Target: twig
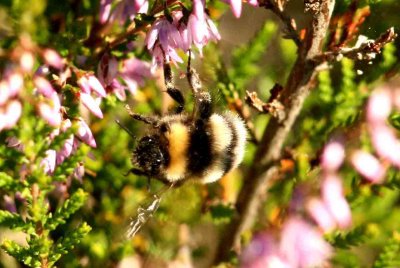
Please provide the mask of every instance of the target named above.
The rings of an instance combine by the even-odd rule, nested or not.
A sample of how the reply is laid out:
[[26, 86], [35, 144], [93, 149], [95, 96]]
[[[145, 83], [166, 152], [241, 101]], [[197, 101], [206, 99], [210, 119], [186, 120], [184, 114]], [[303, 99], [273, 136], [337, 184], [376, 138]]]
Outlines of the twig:
[[393, 27], [391, 27], [382, 34], [375, 40], [359, 40], [355, 46], [350, 48], [341, 48], [335, 51], [329, 51], [315, 57], [315, 61], [319, 62], [328, 61], [339, 60], [344, 57], [356, 60], [370, 60], [375, 58], [376, 54], [380, 53], [383, 46], [393, 41], [398, 36], [395, 32]]
[[260, 6], [262, 6], [270, 10], [276, 15], [278, 16], [280, 20], [284, 23], [285, 27], [285, 31], [284, 31], [286, 34], [285, 38], [292, 39], [298, 47], [301, 45], [301, 40], [299, 35], [297, 31], [296, 21], [285, 13], [284, 9], [285, 3], [288, 1], [282, 0], [263, 0], [265, 1], [260, 1]]
[[306, 36], [304, 42], [300, 44], [298, 52], [298, 57], [282, 93], [280, 101], [283, 103], [286, 113], [285, 119], [280, 124], [277, 119], [272, 117], [264, 132], [262, 140], [259, 145], [253, 163], [245, 177], [246, 179], [240, 192], [238, 198], [236, 205], [237, 213], [221, 238], [219, 247], [216, 255], [215, 264], [227, 259], [230, 251], [233, 247], [238, 249], [241, 234], [252, 226], [256, 218], [258, 209], [265, 199], [267, 190], [272, 179], [276, 176], [279, 169], [278, 163], [284, 143], [303, 105], [304, 101], [308, 95], [312, 86], [312, 81], [316, 74], [316, 68], [319, 64], [313, 60], [316, 56], [321, 54], [323, 42], [327, 31], [334, 5], [335, 0], [314, 0], [319, 5], [309, 5], [308, 9], [312, 14], [313, 18]]

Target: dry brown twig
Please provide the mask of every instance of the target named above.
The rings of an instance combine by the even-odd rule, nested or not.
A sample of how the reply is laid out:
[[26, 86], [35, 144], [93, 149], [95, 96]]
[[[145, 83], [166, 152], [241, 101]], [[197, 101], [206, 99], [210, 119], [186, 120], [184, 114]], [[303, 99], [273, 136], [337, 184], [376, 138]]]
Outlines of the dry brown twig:
[[256, 218], [259, 207], [265, 199], [267, 190], [273, 177], [277, 176], [279, 168], [279, 161], [284, 142], [296, 119], [311, 88], [311, 82], [315, 76], [317, 64], [313, 59], [322, 53], [322, 47], [329, 24], [335, 1], [333, 0], [319, 0], [317, 5], [307, 6], [308, 10], [312, 16], [312, 20], [308, 30], [304, 41], [299, 42], [298, 57], [279, 99], [285, 108], [285, 118], [280, 123], [276, 118], [272, 117], [264, 132], [262, 139], [255, 155], [253, 163], [245, 177], [246, 178], [240, 191], [236, 205], [237, 213], [221, 238], [215, 261], [216, 264], [227, 259], [231, 248], [239, 249], [241, 234], [252, 226]]
[[288, 15], [286, 14], [285, 10], [286, 4], [289, 0], [262, 0], [264, 1], [259, 1], [260, 5], [261, 6], [272, 11], [275, 15], [279, 17], [279, 19], [283, 22], [285, 26], [284, 31], [284, 38], [293, 40], [297, 46], [301, 46], [301, 40], [299, 35], [297, 31], [297, 26], [295, 20]]
[[369, 40], [365, 37], [361, 36], [355, 46], [350, 48], [340, 48], [333, 51], [329, 51], [317, 56], [315, 59], [318, 62], [329, 61], [340, 60], [345, 57], [355, 60], [371, 60], [375, 58], [377, 54], [381, 52], [382, 47], [388, 43], [393, 42], [397, 35], [394, 30], [394, 27], [391, 27], [383, 33], [375, 40]]

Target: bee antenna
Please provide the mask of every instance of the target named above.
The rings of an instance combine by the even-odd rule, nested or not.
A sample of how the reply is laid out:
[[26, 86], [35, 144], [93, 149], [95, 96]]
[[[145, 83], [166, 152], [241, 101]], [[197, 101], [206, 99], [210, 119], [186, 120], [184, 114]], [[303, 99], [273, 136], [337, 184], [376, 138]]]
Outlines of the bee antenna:
[[115, 122], [124, 130], [135, 140], [137, 139], [136, 137], [126, 126], [122, 125], [119, 119], [115, 119]]

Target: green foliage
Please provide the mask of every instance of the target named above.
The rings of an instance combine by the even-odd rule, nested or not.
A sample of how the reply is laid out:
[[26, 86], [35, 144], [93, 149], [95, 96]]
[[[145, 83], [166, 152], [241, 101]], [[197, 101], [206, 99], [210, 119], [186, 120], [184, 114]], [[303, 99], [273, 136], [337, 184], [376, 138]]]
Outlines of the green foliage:
[[211, 216], [214, 222], [218, 224], [225, 223], [226, 223], [230, 221], [234, 215], [235, 211], [233, 207], [221, 204], [219, 204], [212, 206], [210, 209]]
[[66, 220], [79, 209], [83, 206], [87, 198], [88, 193], [87, 195], [82, 189], [78, 189], [70, 198], [66, 200], [64, 204], [58, 208], [53, 217], [50, 213], [48, 220], [46, 222], [45, 228], [49, 229], [50, 230], [54, 230], [57, 226], [61, 224], [65, 224]]
[[376, 260], [373, 264], [372, 268], [400, 267], [400, 259], [399, 255], [400, 251], [400, 241], [398, 237], [394, 237], [394, 238], [389, 239]]
[[259, 62], [273, 38], [273, 37], [277, 30], [276, 24], [268, 20], [263, 26], [251, 40], [251, 41], [242, 46], [235, 49], [232, 54], [232, 67], [228, 72], [230, 80], [234, 81], [237, 88], [242, 89], [255, 77], [260, 74], [261, 69], [259, 63]]
[[351, 247], [359, 245], [364, 242], [367, 237], [366, 228], [365, 226], [359, 226], [347, 232], [337, 232], [331, 235], [331, 237], [328, 237], [328, 241], [336, 248], [348, 249]]

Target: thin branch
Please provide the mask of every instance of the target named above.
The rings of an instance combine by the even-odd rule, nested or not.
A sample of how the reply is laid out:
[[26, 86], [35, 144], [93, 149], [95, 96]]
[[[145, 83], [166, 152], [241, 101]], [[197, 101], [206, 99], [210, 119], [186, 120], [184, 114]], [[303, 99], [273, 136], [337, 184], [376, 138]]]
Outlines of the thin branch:
[[312, 4], [307, 6], [313, 18], [304, 41], [300, 43], [297, 60], [291, 72], [286, 85], [281, 93], [280, 102], [285, 106], [286, 116], [282, 122], [272, 117], [264, 132], [262, 139], [255, 155], [253, 163], [245, 177], [246, 179], [240, 192], [238, 198], [236, 205], [237, 213], [221, 238], [215, 260], [215, 264], [227, 259], [232, 248], [238, 249], [241, 235], [245, 231], [251, 228], [255, 221], [260, 206], [265, 199], [267, 190], [272, 179], [278, 174], [279, 168], [278, 162], [280, 158], [284, 142], [290, 131], [312, 87], [312, 81], [317, 72], [316, 68], [319, 64], [313, 60], [316, 56], [321, 54], [323, 43], [329, 24], [335, 1], [336, 0], [314, 0]]
[[375, 40], [359, 40], [355, 46], [350, 48], [341, 48], [337, 50], [333, 51], [329, 51], [315, 57], [315, 61], [321, 62], [326, 61], [330, 61], [339, 60], [344, 57], [356, 60], [370, 60], [375, 58], [377, 53], [378, 55], [381, 51], [382, 47], [388, 43], [392, 42], [398, 36], [395, 32], [393, 27], [391, 27], [382, 34]]
[[284, 31], [286, 35], [285, 38], [290, 39], [292, 39], [298, 47], [301, 45], [301, 40], [299, 35], [297, 31], [297, 28], [295, 20], [286, 14], [285, 10], [284, 12], [285, 5], [287, 1], [283, 0], [263, 0], [265, 1], [260, 1], [260, 6], [262, 6], [270, 10], [276, 15], [278, 16], [280, 20], [284, 23], [285, 27]]

